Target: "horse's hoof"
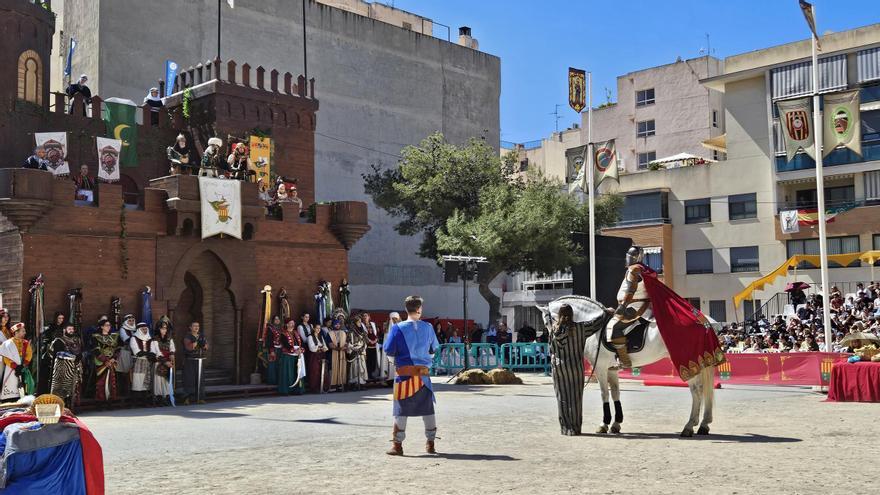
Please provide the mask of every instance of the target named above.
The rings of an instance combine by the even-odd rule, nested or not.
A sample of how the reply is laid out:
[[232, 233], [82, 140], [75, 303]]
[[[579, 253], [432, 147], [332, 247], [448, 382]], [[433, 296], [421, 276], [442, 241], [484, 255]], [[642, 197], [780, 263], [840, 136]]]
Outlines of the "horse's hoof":
[[610, 431], [611, 433], [616, 434], [620, 434], [621, 432], [621, 428], [619, 424], [617, 423], [615, 423], [611, 426]]
[[607, 434], [609, 430], [609, 429], [608, 425], [604, 425], [604, 424], [597, 428], [596, 433], [599, 434]]
[[704, 435], [709, 435], [709, 427], [707, 426], [700, 426], [696, 434], [699, 435], [706, 436]]
[[688, 437], [693, 437], [694, 433], [692, 428], [688, 427], [683, 430], [680, 435], [681, 437], [690, 438]]

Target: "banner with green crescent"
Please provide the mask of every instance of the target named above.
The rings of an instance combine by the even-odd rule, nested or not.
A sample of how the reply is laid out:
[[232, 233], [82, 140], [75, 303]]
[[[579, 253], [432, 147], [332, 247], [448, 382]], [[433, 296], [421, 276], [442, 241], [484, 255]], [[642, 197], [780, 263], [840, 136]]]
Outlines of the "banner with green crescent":
[[855, 90], [823, 95], [823, 121], [823, 158], [840, 146], [847, 147], [857, 154], [862, 156], [861, 143], [860, 98], [860, 90]]
[[118, 102], [114, 102], [109, 99], [104, 102], [103, 118], [106, 124], [106, 130], [108, 137], [122, 141], [122, 151], [120, 155], [120, 165], [123, 167], [134, 167], [138, 165], [137, 144], [137, 131], [136, 114], [138, 107], [130, 104]]

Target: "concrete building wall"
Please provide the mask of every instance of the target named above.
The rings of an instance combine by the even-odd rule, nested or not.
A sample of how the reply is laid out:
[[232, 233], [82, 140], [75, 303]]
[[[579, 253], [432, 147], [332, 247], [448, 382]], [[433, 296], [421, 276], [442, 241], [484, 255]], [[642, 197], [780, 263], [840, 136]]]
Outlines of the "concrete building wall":
[[[483, 136], [495, 147], [499, 142], [500, 59], [493, 56], [319, 3], [307, 3], [308, 77], [316, 79], [316, 97], [320, 101], [315, 142], [316, 200], [365, 199], [361, 175], [375, 165], [381, 168], [395, 166], [400, 149], [440, 130], [453, 142], [463, 142], [470, 137]], [[149, 87], [163, 75], [165, 58], [185, 65], [214, 58], [217, 53], [216, 1], [204, 0], [155, 0], [147, 3], [136, 0], [68, 0], [65, 4], [65, 31], [82, 39], [74, 61], [75, 71], [93, 73], [92, 88], [104, 97], [117, 96], [141, 101]], [[399, 237], [392, 228], [396, 221], [371, 205], [369, 215], [372, 229], [349, 254], [353, 306], [372, 309], [397, 308], [405, 296], [417, 292], [428, 299], [428, 313], [458, 318], [461, 312], [461, 287], [442, 284], [442, 273], [434, 262], [416, 257], [420, 237]], [[299, 73], [303, 72], [301, 3], [284, 0], [240, 0], [234, 9], [223, 8], [221, 57], [264, 67]], [[470, 295], [472, 315], [487, 315], [488, 306], [475, 290]]]
[[377, 2], [367, 2], [363, 0], [316, 0], [320, 3], [384, 22], [398, 27], [402, 27], [426, 35], [432, 35], [433, 28], [433, 24], [430, 19], [387, 5]]
[[[705, 140], [723, 133], [723, 94], [703, 87], [699, 81], [709, 74], [716, 75], [721, 71], [721, 61], [712, 57], [701, 57], [629, 73], [617, 78], [617, 91], [618, 99], [616, 103], [593, 111], [593, 143], [615, 138], [619, 160], [627, 173], [637, 172], [638, 153], [655, 152], [657, 159], [684, 152], [712, 159], [712, 153], [699, 144]], [[655, 120], [656, 135], [647, 137], [636, 137], [637, 122]], [[655, 89], [655, 103], [636, 107], [636, 92], [648, 89]], [[589, 129], [588, 112], [582, 112], [583, 143], [587, 141]], [[719, 118], [718, 127], [712, 127], [712, 110], [717, 111]]]

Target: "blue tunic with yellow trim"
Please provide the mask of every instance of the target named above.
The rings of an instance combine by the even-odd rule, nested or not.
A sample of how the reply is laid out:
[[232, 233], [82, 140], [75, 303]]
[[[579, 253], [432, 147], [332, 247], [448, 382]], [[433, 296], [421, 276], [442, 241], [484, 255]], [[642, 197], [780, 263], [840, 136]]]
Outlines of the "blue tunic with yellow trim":
[[[433, 355], [440, 346], [432, 326], [428, 322], [407, 320], [393, 325], [384, 341], [383, 348], [387, 356], [393, 357], [397, 368], [405, 366], [419, 366], [430, 367], [433, 360]], [[434, 414], [434, 395], [429, 376], [412, 376], [398, 375], [395, 379], [393, 391], [394, 405], [393, 416], [425, 416]]]

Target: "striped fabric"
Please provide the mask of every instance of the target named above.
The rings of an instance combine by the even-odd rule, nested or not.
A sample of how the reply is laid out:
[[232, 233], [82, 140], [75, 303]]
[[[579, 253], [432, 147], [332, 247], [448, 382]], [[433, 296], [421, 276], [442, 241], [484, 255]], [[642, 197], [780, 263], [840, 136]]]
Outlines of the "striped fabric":
[[417, 393], [424, 385], [421, 376], [412, 376], [405, 380], [399, 382], [395, 382], [393, 392], [394, 400], [403, 400], [411, 397]]
[[584, 346], [586, 338], [586, 325], [578, 323], [561, 329], [555, 328], [550, 331], [551, 366], [554, 385], [558, 406], [558, 416], [562, 435], [581, 435], [583, 412], [583, 393], [585, 377], [584, 368]]
[[857, 74], [859, 83], [877, 80], [880, 79], [880, 47], [859, 51], [857, 55]]

